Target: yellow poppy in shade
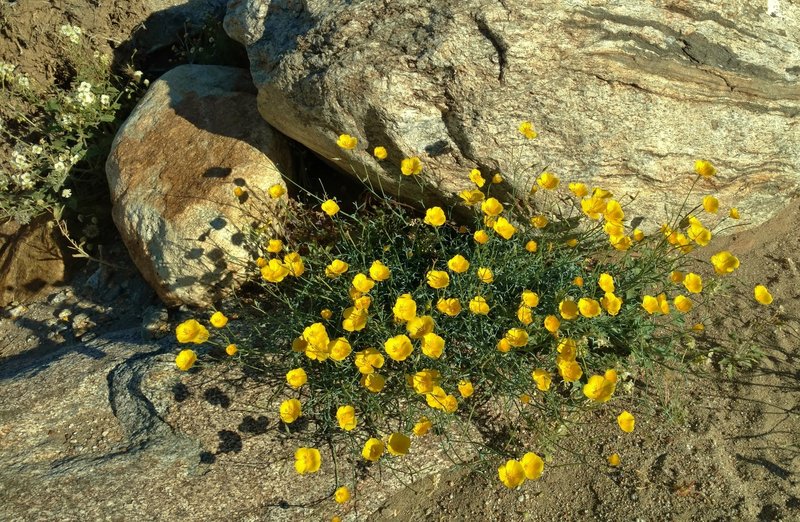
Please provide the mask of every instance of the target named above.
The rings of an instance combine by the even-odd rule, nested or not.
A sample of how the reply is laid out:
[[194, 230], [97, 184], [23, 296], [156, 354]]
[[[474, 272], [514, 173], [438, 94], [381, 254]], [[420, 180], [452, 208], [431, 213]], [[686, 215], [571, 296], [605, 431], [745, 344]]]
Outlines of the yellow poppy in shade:
[[612, 316], [616, 316], [619, 312], [621, 308], [622, 303], [622, 299], [617, 296], [611, 292], [606, 292], [603, 298], [600, 299], [600, 303], [602, 307], [608, 314]]
[[494, 282], [494, 276], [493, 272], [490, 268], [486, 267], [482, 267], [477, 269], [477, 276], [480, 282], [487, 284]]
[[773, 302], [773, 298], [771, 294], [767, 288], [763, 285], [757, 285], [754, 289], [754, 297], [760, 304], [764, 305], [768, 305]]
[[601, 308], [600, 303], [596, 300], [588, 298], [580, 298], [578, 302], [578, 308], [581, 315], [587, 318], [593, 318], [601, 315]]
[[552, 380], [551, 374], [546, 370], [540, 368], [536, 368], [532, 373], [532, 379], [536, 384], [537, 388], [541, 391], [548, 391], [550, 388]]
[[569, 189], [576, 197], [581, 198], [585, 197], [588, 193], [588, 189], [586, 185], [582, 183], [573, 182], [568, 185]]
[[416, 317], [417, 306], [410, 294], [402, 294], [397, 299], [393, 308], [394, 317], [396, 322], [406, 322]]
[[576, 286], [581, 287], [584, 285], [584, 281], [582, 277], [581, 276], [577, 276], [572, 280], [572, 284]]
[[537, 480], [542, 476], [544, 465], [543, 459], [534, 453], [529, 452], [522, 456], [521, 463], [527, 480]]
[[226, 346], [225, 350], [227, 355], [232, 356], [239, 352], [238, 347], [236, 344], [230, 344]]
[[494, 231], [499, 235], [508, 241], [513, 236], [517, 229], [504, 217], [499, 217], [493, 226]]
[[473, 237], [476, 242], [480, 244], [484, 244], [489, 241], [489, 236], [485, 230], [477, 230], [473, 235]]
[[730, 274], [740, 266], [739, 260], [729, 251], [721, 251], [711, 257], [711, 262], [714, 267], [716, 273], [722, 275]]
[[333, 314], [333, 312], [329, 309], [325, 308], [320, 311], [320, 315], [323, 319], [327, 320], [331, 318]]
[[462, 273], [466, 272], [469, 268], [470, 264], [468, 260], [459, 254], [451, 258], [448, 262], [448, 268], [454, 272], [458, 273]]
[[716, 213], [719, 208], [719, 202], [717, 198], [710, 195], [708, 195], [703, 198], [702, 203], [705, 211], [709, 213]]
[[387, 158], [388, 154], [386, 148], [381, 146], [379, 146], [374, 148], [373, 153], [374, 157], [378, 159], [379, 160], [383, 160]]
[[302, 276], [305, 272], [305, 266], [303, 261], [300, 255], [296, 252], [292, 252], [285, 255], [283, 261], [289, 272], [289, 275], [296, 277]]
[[515, 460], [509, 460], [498, 468], [498, 474], [501, 482], [508, 488], [513, 489], [521, 485], [525, 480], [525, 471], [521, 463]]
[[548, 172], [543, 172], [537, 179], [537, 184], [541, 187], [548, 190], [552, 190], [558, 187], [559, 183], [559, 178], [553, 174]]
[[367, 460], [373, 462], [377, 461], [382, 455], [384, 451], [384, 446], [383, 442], [376, 438], [371, 438], [366, 441], [364, 446], [362, 450], [362, 457]]
[[686, 313], [690, 311], [693, 307], [693, 303], [690, 299], [682, 295], [678, 295], [673, 299], [673, 303], [676, 309], [682, 313]]
[[472, 313], [478, 315], [488, 315], [490, 308], [485, 298], [481, 296], [475, 296], [470, 300], [469, 304], [469, 308]]
[[406, 158], [401, 161], [401, 170], [402, 174], [407, 176], [412, 175], [418, 175], [422, 172], [423, 164], [419, 157], [414, 156], [410, 158]]
[[322, 203], [321, 207], [323, 211], [329, 216], [333, 216], [339, 212], [340, 208], [338, 204], [332, 199], [329, 199]]
[[436, 306], [439, 311], [449, 316], [454, 317], [459, 314], [462, 308], [460, 302], [457, 298], [449, 298], [445, 299], [439, 299]]
[[443, 271], [433, 270], [428, 272], [426, 276], [427, 282], [430, 287], [434, 289], [440, 289], [444, 288], [448, 286], [450, 281], [448, 273]]
[[325, 276], [331, 278], [335, 278], [347, 271], [349, 267], [348, 263], [345, 262], [338, 259], [334, 259], [325, 269]]
[[336, 144], [341, 148], [347, 150], [351, 150], [356, 148], [358, 140], [356, 137], [351, 136], [347, 134], [341, 134], [338, 138]]
[[627, 411], [623, 411], [617, 418], [618, 425], [623, 432], [629, 433], [634, 431], [635, 423], [635, 419], [633, 415]]
[[436, 206], [431, 208], [427, 209], [426, 214], [424, 220], [425, 223], [435, 227], [438, 227], [442, 225], [446, 222], [446, 217], [442, 208]]
[[437, 334], [431, 332], [424, 335], [422, 338], [421, 346], [423, 354], [428, 357], [436, 359], [442, 356], [445, 340]]
[[570, 238], [572, 239], [568, 239], [565, 243], [566, 246], [570, 248], [574, 248], [578, 244], [578, 240], [575, 238]]
[[559, 312], [562, 318], [566, 320], [572, 320], [578, 317], [579, 312], [577, 303], [571, 300], [565, 299], [560, 302], [559, 307]]
[[234, 195], [238, 198], [242, 197], [246, 194], [246, 190], [242, 187], [236, 186], [233, 190]]
[[221, 312], [217, 310], [210, 318], [210, 323], [216, 328], [223, 328], [228, 322], [228, 318]]
[[410, 339], [405, 335], [397, 335], [387, 340], [384, 344], [384, 350], [390, 358], [396, 361], [401, 362], [407, 359], [409, 355], [413, 352], [413, 346]]
[[380, 282], [385, 280], [389, 278], [391, 273], [390, 269], [380, 261], [376, 259], [372, 264], [369, 270], [369, 276], [375, 281]]
[[644, 232], [640, 229], [636, 228], [633, 231], [632, 236], [635, 241], [639, 242], [643, 240], [645, 236]]
[[441, 376], [439, 371], [428, 369], [423, 370], [415, 373], [411, 379], [411, 384], [416, 393], [421, 394], [431, 393], [436, 386], [438, 386]]
[[337, 408], [336, 415], [339, 427], [343, 430], [348, 431], [352, 431], [357, 426], [357, 420], [355, 410], [352, 405], [345, 405]]
[[372, 373], [368, 374], [363, 374], [360, 380], [360, 384], [369, 391], [373, 393], [378, 393], [384, 389], [385, 383], [385, 378], [381, 375], [377, 373]]
[[419, 437], [423, 436], [429, 432], [432, 427], [432, 422], [428, 418], [423, 416], [414, 426], [412, 432], [413, 430], [414, 435]]
[[194, 319], [190, 319], [180, 324], [176, 327], [176, 338], [179, 343], [190, 343], [201, 344], [207, 341], [209, 337], [209, 332], [204, 326]]
[[270, 253], [278, 253], [282, 251], [283, 247], [283, 242], [279, 239], [272, 239], [268, 241], [266, 250]]
[[340, 504], [345, 503], [351, 498], [351, 494], [349, 490], [346, 486], [342, 486], [337, 488], [334, 495], [335, 502]]
[[532, 217], [530, 221], [532, 226], [539, 229], [546, 227], [549, 222], [548, 217], [541, 215], [537, 215]]
[[512, 348], [507, 338], [502, 338], [497, 342], [496, 346], [497, 350], [501, 352], [502, 353], [508, 353], [511, 349]]
[[292, 388], [297, 389], [303, 386], [307, 381], [307, 374], [303, 368], [297, 368], [287, 372], [286, 377], [287, 382]]
[[268, 262], [265, 258], [261, 257], [258, 257], [256, 260], [256, 264], [259, 269], [265, 267], [263, 266], [267, 266]]
[[175, 363], [178, 368], [183, 371], [188, 371], [195, 363], [197, 359], [197, 354], [192, 350], [187, 349], [183, 350], [176, 356]]
[[524, 290], [522, 293], [522, 302], [526, 307], [534, 308], [538, 306], [539, 302], [539, 297], [537, 293], [529, 290]]
[[527, 139], [535, 139], [537, 136], [537, 132], [535, 131], [532, 123], [528, 121], [524, 121], [519, 124], [518, 131]]
[[282, 196], [287, 192], [284, 186], [280, 184], [274, 184], [268, 188], [268, 192], [271, 198], [274, 199], [280, 198]]
[[694, 169], [697, 174], [703, 177], [711, 177], [715, 175], [716, 169], [710, 161], [704, 160], [696, 160], [694, 164]]
[[476, 204], [482, 202], [485, 198], [484, 194], [479, 190], [465, 190], [461, 192], [460, 191], [459, 196], [467, 205], [471, 206]]
[[477, 169], [472, 169], [469, 175], [469, 179], [478, 187], [483, 187], [485, 183], [485, 179], [482, 177], [481, 172]]
[[683, 282], [684, 286], [689, 292], [694, 293], [698, 293], [702, 292], [703, 285], [701, 276], [697, 274], [693, 273], [688, 273], [684, 278]]
[[302, 413], [300, 401], [297, 399], [288, 399], [290, 400], [283, 401], [280, 406], [280, 417], [283, 422], [287, 424], [293, 423]]
[[292, 341], [291, 348], [293, 352], [298, 353], [304, 353], [308, 345], [307, 341], [300, 336]]
[[495, 173], [492, 177], [491, 179], [491, 183], [494, 184], [499, 184], [503, 182], [504, 180], [503, 176], [499, 173]]
[[679, 271], [672, 271], [670, 275], [670, 280], [674, 283], [680, 283], [684, 281], [685, 275], [683, 272]]
[[474, 386], [470, 381], [466, 380], [461, 380], [457, 386], [459, 392], [463, 398], [469, 398], [474, 392]]
[[296, 450], [295, 455], [295, 469], [299, 474], [312, 473], [317, 472], [321, 466], [321, 457], [320, 453], [317, 449], [301, 447]]
[[536, 241], [532, 240], [529, 240], [525, 245], [525, 250], [531, 253], [535, 253], [538, 249], [538, 245]]

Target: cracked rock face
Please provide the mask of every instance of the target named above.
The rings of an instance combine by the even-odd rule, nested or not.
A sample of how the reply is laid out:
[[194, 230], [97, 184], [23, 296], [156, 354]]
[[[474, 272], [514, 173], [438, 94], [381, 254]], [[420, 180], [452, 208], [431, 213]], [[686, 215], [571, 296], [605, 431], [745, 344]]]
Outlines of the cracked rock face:
[[[453, 194], [470, 186], [466, 174], [475, 167], [487, 174], [502, 171], [508, 184], [525, 190], [545, 165], [564, 180], [606, 186], [618, 196], [635, 196], [627, 206], [628, 217], [645, 216], [643, 227], [653, 229], [665, 216], [664, 202], [679, 204], [693, 177], [693, 160], [707, 158], [718, 166], [718, 177], [699, 182], [697, 198], [713, 192], [725, 206], [737, 206], [751, 225], [764, 221], [800, 190], [800, 6], [786, 2], [768, 12], [767, 2], [678, 0], [607, 5], [568, 1], [399, 0], [390, 2], [330, 0], [230, 0], [225, 21], [227, 33], [247, 47], [261, 115], [275, 128], [325, 157], [363, 163], [370, 178], [393, 190], [401, 182], [406, 199], [453, 200]], [[423, 159], [426, 188], [421, 195], [416, 183], [399, 180], [400, 159], [416, 155]], [[541, 136], [528, 143], [515, 131], [519, 121], [532, 120]], [[341, 132], [359, 137], [359, 148], [351, 153], [338, 149], [335, 142]], [[387, 147], [390, 158], [379, 163], [368, 153], [377, 145]]]
[[[291, 156], [286, 140], [259, 117], [251, 81], [245, 70], [226, 67], [188, 65], [175, 68], [156, 81], [117, 134], [106, 167], [113, 206], [112, 215], [130, 254], [143, 276], [166, 304], [205, 306], [222, 297], [242, 280], [241, 265], [248, 260], [244, 247], [244, 228], [270, 216], [272, 206], [266, 193], [272, 184], [285, 185], [281, 174], [290, 174]], [[246, 191], [241, 198], [233, 194], [237, 185]]]

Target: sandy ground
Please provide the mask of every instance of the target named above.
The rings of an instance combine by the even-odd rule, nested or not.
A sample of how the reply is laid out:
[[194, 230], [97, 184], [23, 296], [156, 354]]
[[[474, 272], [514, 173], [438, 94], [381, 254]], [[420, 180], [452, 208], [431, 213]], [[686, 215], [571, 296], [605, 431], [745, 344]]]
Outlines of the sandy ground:
[[[395, 477], [388, 471], [370, 473], [351, 505], [336, 508], [323, 485], [332, 478], [322, 474], [308, 482], [298, 482], [291, 471], [291, 450], [252, 404], [259, 391], [223, 373], [176, 375], [170, 368], [173, 347], [167, 340], [141, 345], [142, 352], [119, 349], [109, 366], [97, 366], [98, 378], [81, 380], [106, 413], [96, 417], [103, 426], [91, 428], [105, 441], [82, 444], [90, 428], [61, 418], [48, 421], [50, 432], [67, 434], [67, 441], [44, 439], [42, 443], [13, 448], [14, 423], [21, 419], [36, 423], [11, 392], [34, 389], [23, 371], [15, 374], [15, 381], [0, 378], [0, 462], [14, 462], [13, 473], [0, 474], [0, 520], [178, 520], [325, 520], [335, 513], [353, 520], [800, 520], [800, 273], [800, 201], [795, 201], [775, 218], [754, 229], [715, 239], [712, 245], [696, 254], [704, 262], [715, 251], [728, 248], [742, 260], [735, 280], [744, 289], [738, 298], [719, 298], [708, 311], [706, 333], [697, 340], [698, 359], [683, 367], [655, 367], [632, 393], [615, 398], [614, 410], [627, 409], [638, 417], [634, 434], [621, 434], [606, 409], [580, 418], [552, 449], [543, 479], [509, 492], [497, 481], [492, 468], [483, 472], [451, 466], [438, 454], [429, 473]], [[79, 23], [110, 51], [147, 16], [149, 2], [56, 1], [3, 3], [0, 59], [19, 64], [25, 72], [46, 81], [55, 56], [49, 34], [63, 22]], [[201, 462], [165, 461], [155, 449], [138, 460], [98, 463], [90, 474], [83, 465], [56, 469], [55, 461], [105, 455], [126, 436], [105, 401], [107, 379], [126, 361], [147, 351], [154, 362], [140, 388], [171, 433], [188, 437]], [[0, 327], [0, 370], [10, 372], [11, 364], [35, 366], [45, 359], [52, 372], [79, 352], [80, 341], [54, 320], [64, 301], [52, 298], [30, 305], [24, 322], [5, 309]], [[99, 297], [77, 287], [69, 292], [87, 313], [110, 318], [96, 327], [98, 336], [139, 326], [144, 310], [124, 309], [124, 299]], [[752, 286], [765, 283], [776, 297], [772, 307], [761, 307], [752, 298]], [[609, 468], [604, 458], [615, 451], [623, 459], [620, 468]], [[47, 372], [34, 373], [47, 386]], [[47, 492], [32, 503], [27, 499], [41, 491]], [[127, 490], [114, 489], [127, 480]], [[150, 305], [146, 296], [135, 303]]]

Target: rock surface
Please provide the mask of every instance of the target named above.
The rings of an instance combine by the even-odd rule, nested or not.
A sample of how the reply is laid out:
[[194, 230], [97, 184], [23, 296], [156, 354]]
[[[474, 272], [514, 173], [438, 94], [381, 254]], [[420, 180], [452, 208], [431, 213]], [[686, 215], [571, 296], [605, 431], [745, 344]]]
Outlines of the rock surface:
[[0, 224], [0, 306], [6, 306], [13, 302], [22, 303], [30, 301], [43, 293], [64, 282], [66, 271], [66, 264], [58, 230], [50, 225], [45, 217], [26, 225], [21, 225], [12, 221]]
[[[225, 20], [226, 32], [247, 47], [262, 116], [275, 128], [327, 158], [343, 157], [364, 164], [374, 183], [379, 177], [384, 185], [398, 182], [401, 158], [417, 155], [424, 160], [426, 185], [445, 198], [470, 185], [466, 173], [476, 167], [489, 174], [501, 170], [510, 184], [525, 189], [545, 165], [565, 180], [590, 182], [636, 198], [628, 206], [628, 216], [647, 216], [643, 226], [653, 228], [664, 216], [664, 202], [675, 202], [692, 181], [694, 159], [711, 159], [720, 170], [717, 178], [700, 182], [699, 193], [717, 193], [722, 205], [738, 206], [751, 225], [764, 221], [800, 191], [800, 5], [784, 2], [768, 13], [768, 3], [736, 0], [644, 2], [613, 4], [565, 0], [484, 2], [480, 0], [400, 0], [391, 2], [231, 0]], [[533, 121], [541, 137], [526, 147], [516, 128], [523, 119]], [[359, 137], [360, 148], [352, 153], [340, 151], [334, 142], [341, 132]], [[377, 145], [387, 147], [390, 159], [380, 163], [368, 154]], [[417, 183], [405, 181], [408, 199], [418, 199]]]
[[[252, 85], [246, 71], [227, 67], [186, 65], [176, 68], [156, 81], [117, 134], [106, 166], [113, 206], [112, 215], [133, 260], [143, 275], [166, 304], [205, 306], [222, 297], [242, 279], [236, 274], [247, 257], [243, 244], [245, 238], [242, 228], [268, 217], [273, 204], [265, 192], [275, 183], [286, 185], [281, 176], [290, 173], [291, 160], [286, 140], [258, 116]], [[238, 185], [248, 192], [238, 199], [233, 192]]]

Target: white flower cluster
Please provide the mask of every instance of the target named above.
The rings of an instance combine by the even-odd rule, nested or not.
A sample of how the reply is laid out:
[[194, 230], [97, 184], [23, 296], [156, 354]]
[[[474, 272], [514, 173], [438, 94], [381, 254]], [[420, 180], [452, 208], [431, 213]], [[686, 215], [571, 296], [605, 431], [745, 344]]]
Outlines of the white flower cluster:
[[21, 173], [16, 173], [11, 175], [11, 179], [14, 184], [19, 188], [23, 190], [31, 190], [34, 186], [34, 182], [31, 176], [31, 172], [25, 172]]
[[13, 150], [11, 154], [11, 164], [18, 170], [26, 170], [30, 168], [31, 164], [29, 160], [25, 154], [17, 150]]
[[77, 90], [75, 97], [76, 101], [84, 108], [89, 106], [93, 104], [95, 100], [95, 95], [91, 92], [92, 85], [87, 82], [81, 82]]
[[5, 81], [5, 80], [13, 78], [13, 73], [16, 68], [15, 65], [0, 61], [0, 81]]
[[59, 33], [66, 38], [74, 44], [78, 44], [83, 30], [79, 27], [68, 24], [60, 26]]

